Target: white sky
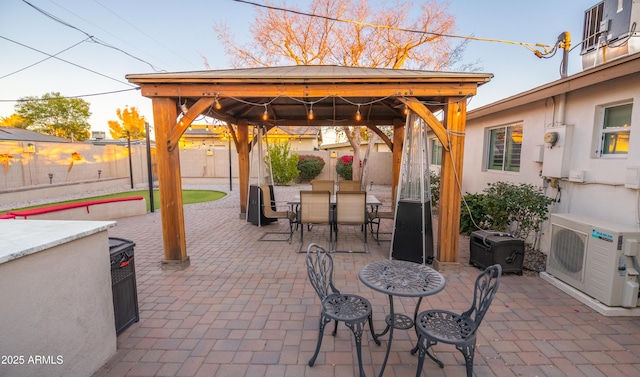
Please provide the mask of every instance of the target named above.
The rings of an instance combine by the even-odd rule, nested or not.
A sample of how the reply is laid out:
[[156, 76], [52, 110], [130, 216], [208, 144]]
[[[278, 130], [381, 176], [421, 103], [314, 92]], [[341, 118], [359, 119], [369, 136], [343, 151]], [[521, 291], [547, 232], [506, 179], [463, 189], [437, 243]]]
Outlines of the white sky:
[[[0, 118], [14, 114], [15, 99], [27, 96], [40, 96], [49, 92], [59, 92], [65, 97], [126, 90], [132, 88], [125, 78], [125, 74], [154, 72], [154, 68], [171, 72], [205, 70], [204, 56], [213, 70], [232, 68], [213, 29], [213, 21], [226, 20], [240, 43], [251, 38], [247, 27], [255, 17], [257, 7], [229, 0], [25, 0], [75, 28], [66, 26], [47, 17], [21, 0], [0, 0]], [[563, 31], [571, 32], [573, 50], [569, 53], [569, 76], [582, 70], [579, 44], [582, 36], [582, 24], [585, 10], [596, 4], [598, 0], [549, 0], [527, 1], [499, 0], [449, 0], [449, 11], [456, 17], [457, 35], [471, 35], [475, 37], [552, 45]], [[561, 50], [552, 59], [540, 59], [523, 46], [501, 43], [470, 41], [462, 61], [469, 63], [478, 61], [481, 72], [494, 73], [493, 81], [479, 88], [478, 95], [471, 100], [469, 109], [475, 108], [556, 80], [560, 78]], [[114, 94], [83, 97], [90, 105], [92, 131], [108, 131], [108, 120], [117, 120], [116, 109], [135, 106], [148, 120], [152, 120], [151, 101], [134, 89]], [[48, 56], [33, 49], [53, 55], [86, 39], [86, 33], [134, 56], [91, 42], [84, 42], [56, 56], [70, 63], [50, 58], [35, 65]], [[309, 0], [288, 0], [287, 4], [296, 4], [304, 11]], [[261, 4], [265, 0], [253, 0]]]

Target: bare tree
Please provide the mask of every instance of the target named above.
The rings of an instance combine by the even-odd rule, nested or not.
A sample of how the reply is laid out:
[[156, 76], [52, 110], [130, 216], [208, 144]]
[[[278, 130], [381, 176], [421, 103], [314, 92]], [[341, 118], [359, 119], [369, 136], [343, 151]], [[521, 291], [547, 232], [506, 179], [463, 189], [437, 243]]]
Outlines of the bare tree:
[[[397, 1], [375, 5], [366, 0], [313, 0], [305, 13], [293, 5], [289, 6], [283, 2], [278, 8], [292, 11], [278, 10], [271, 2], [266, 2], [270, 8], [258, 8], [257, 15], [250, 28], [252, 40], [243, 46], [237, 45], [226, 23], [214, 23], [214, 29], [223, 43], [234, 67], [250, 67], [294, 64], [299, 65], [317, 65], [332, 64], [344, 66], [373, 67], [397, 69], [402, 68], [441, 70], [450, 68], [459, 61], [466, 45], [462, 43], [455, 46], [444, 35], [453, 34], [455, 27], [455, 19], [448, 11], [448, 4], [437, 0], [426, 0], [419, 5], [420, 12], [416, 12], [413, 1]], [[353, 176], [360, 177], [360, 134], [358, 126], [343, 126], [344, 131], [354, 151]]]

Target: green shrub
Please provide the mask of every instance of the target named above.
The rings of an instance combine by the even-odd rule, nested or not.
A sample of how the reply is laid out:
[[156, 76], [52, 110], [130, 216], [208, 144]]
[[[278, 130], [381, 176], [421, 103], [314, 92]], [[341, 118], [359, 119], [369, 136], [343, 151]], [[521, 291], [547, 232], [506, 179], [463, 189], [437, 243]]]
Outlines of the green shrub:
[[431, 197], [432, 211], [437, 210], [440, 197], [440, 174], [432, 171], [429, 171]]
[[306, 182], [310, 181], [317, 177], [321, 172], [325, 165], [325, 162], [322, 157], [313, 155], [300, 155], [297, 167], [300, 173], [299, 178], [301, 181]]
[[353, 156], [346, 155], [337, 159], [336, 171], [339, 176], [345, 180], [352, 180], [353, 171], [352, 166], [353, 160]]
[[487, 220], [484, 203], [485, 195], [483, 194], [472, 194], [468, 193], [464, 195], [462, 205], [460, 219], [460, 232], [469, 236], [474, 231], [478, 230], [478, 228], [487, 229], [492, 227]]
[[269, 147], [269, 153], [265, 160], [266, 163], [271, 163], [274, 183], [278, 185], [285, 185], [291, 183], [299, 174], [297, 166], [298, 165], [299, 157], [297, 153], [290, 153], [290, 145], [287, 143], [277, 143]]
[[483, 190], [484, 194], [466, 194], [464, 198], [469, 208], [468, 212], [464, 207], [461, 213], [461, 231], [468, 234], [477, 229], [469, 216], [473, 216], [475, 223], [482, 228], [511, 233], [515, 236], [526, 239], [532, 234], [539, 231], [542, 223], [548, 219], [548, 207], [554, 200], [546, 196], [541, 189], [530, 184], [515, 184], [504, 182], [490, 183], [488, 188]]

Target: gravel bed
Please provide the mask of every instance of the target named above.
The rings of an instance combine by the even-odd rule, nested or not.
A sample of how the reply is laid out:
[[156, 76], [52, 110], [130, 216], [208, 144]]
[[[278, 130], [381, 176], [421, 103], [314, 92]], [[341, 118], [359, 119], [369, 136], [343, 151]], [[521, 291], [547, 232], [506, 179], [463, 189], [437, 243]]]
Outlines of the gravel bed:
[[546, 263], [547, 255], [541, 252], [542, 251], [533, 250], [530, 245], [525, 245], [525, 253], [523, 263], [523, 275], [528, 276], [538, 276], [540, 272], [546, 271]]

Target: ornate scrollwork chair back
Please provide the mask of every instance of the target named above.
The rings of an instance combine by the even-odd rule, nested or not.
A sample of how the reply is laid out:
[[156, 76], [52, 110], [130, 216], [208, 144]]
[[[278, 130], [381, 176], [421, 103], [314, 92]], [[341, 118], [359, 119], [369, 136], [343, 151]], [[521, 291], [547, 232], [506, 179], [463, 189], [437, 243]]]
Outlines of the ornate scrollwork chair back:
[[335, 293], [339, 294], [340, 292], [335, 287], [332, 282], [333, 276], [333, 258], [327, 253], [318, 251], [319, 245], [312, 243], [309, 247], [310, 252], [308, 251], [306, 261], [307, 269], [309, 280], [321, 301], [331, 294]]
[[[318, 355], [322, 342], [325, 326], [333, 320], [335, 325], [332, 335], [336, 337], [338, 322], [344, 322], [354, 335], [359, 366], [360, 376], [364, 377], [361, 347], [364, 325], [368, 321], [371, 333], [375, 334], [372, 319], [372, 310], [370, 302], [365, 298], [357, 295], [340, 293], [333, 283], [333, 258], [325, 249], [313, 242], [307, 247], [306, 263], [309, 280], [321, 301], [321, 309], [319, 321], [319, 330], [318, 339], [315, 351], [308, 364], [313, 366]], [[374, 337], [375, 342], [380, 345], [379, 340]]]
[[416, 320], [416, 328], [419, 337], [417, 346], [412, 352], [418, 351], [419, 357], [416, 376], [420, 376], [425, 355], [432, 359], [443, 369], [444, 364], [429, 351], [431, 347], [440, 342], [454, 345], [464, 355], [467, 376], [471, 377], [473, 372], [473, 362], [476, 344], [476, 333], [497, 291], [502, 271], [501, 265], [496, 264], [488, 267], [478, 275], [474, 287], [474, 297], [471, 307], [466, 311], [460, 314], [444, 310], [428, 310], [420, 313]]

